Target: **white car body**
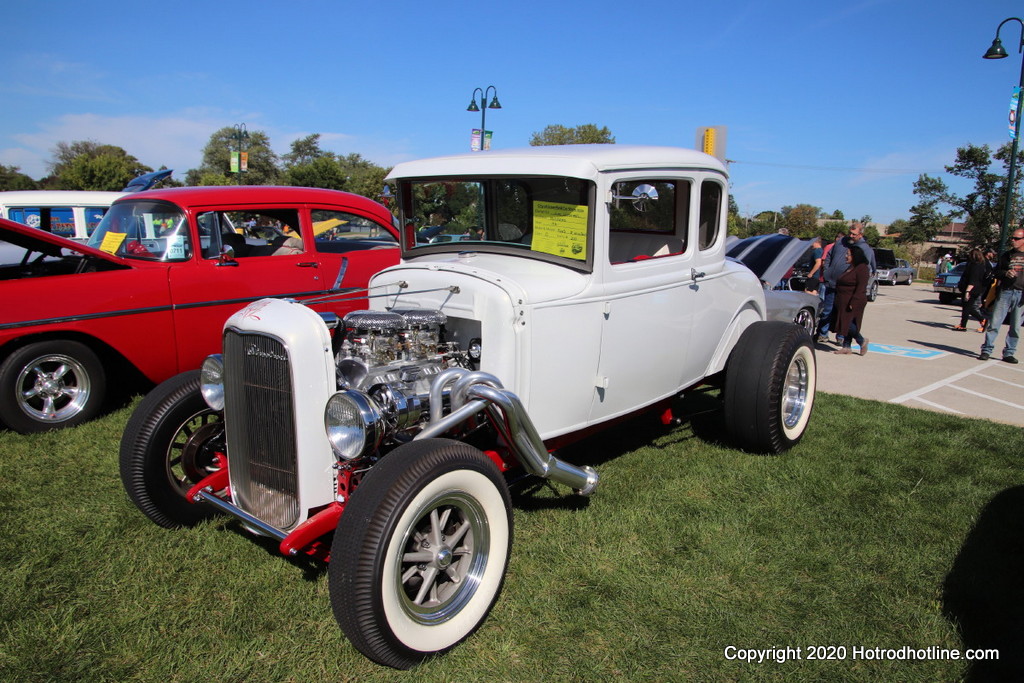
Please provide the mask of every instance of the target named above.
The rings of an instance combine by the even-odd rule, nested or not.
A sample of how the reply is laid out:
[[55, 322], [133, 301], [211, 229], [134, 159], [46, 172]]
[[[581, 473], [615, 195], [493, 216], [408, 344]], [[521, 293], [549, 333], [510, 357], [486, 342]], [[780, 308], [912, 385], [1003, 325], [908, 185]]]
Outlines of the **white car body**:
[[[778, 454], [801, 440], [813, 407], [816, 373], [812, 340], [803, 328], [788, 322], [766, 321], [765, 291], [750, 269], [726, 258], [727, 175], [720, 161], [702, 153], [674, 148], [584, 145], [479, 153], [398, 164], [388, 178], [398, 186], [403, 261], [373, 276], [367, 293], [369, 308], [337, 318], [292, 301], [265, 299], [248, 305], [225, 323], [223, 353], [208, 358], [201, 373], [179, 375], [159, 386], [140, 403], [125, 430], [121, 453], [121, 479], [138, 508], [163, 527], [186, 526], [217, 512], [233, 515], [252, 531], [278, 540], [282, 554], [324, 554], [323, 539], [331, 533], [329, 583], [335, 618], [354, 646], [373, 660], [402, 669], [454, 646], [481, 624], [499, 594], [511, 546], [510, 481], [539, 476], [590, 496], [600, 483], [595, 467], [561, 460], [558, 447], [641, 410], [659, 411], [664, 425], [673, 425], [672, 403], [680, 393], [706, 383], [721, 387], [723, 422], [739, 447]], [[429, 243], [418, 240], [417, 225], [438, 213], [455, 231], [482, 229], [482, 240]], [[186, 480], [167, 481], [173, 452], [189, 465]]]
[[0, 191], [0, 217], [40, 228], [40, 211], [45, 210], [60, 214], [61, 222], [56, 226], [51, 222], [50, 231], [63, 237], [82, 241], [87, 240], [91, 232], [89, 228], [96, 225], [115, 200], [125, 195], [126, 192], [55, 190]]
[[[474, 250], [464, 242], [447, 251], [406, 258], [401, 265], [384, 270], [371, 280], [371, 287], [396, 295], [371, 300], [372, 308], [431, 308], [448, 313], [450, 329], [464, 323], [465, 333], [483, 339], [482, 370], [496, 376], [523, 400], [544, 440], [624, 415], [673, 395], [721, 370], [739, 335], [752, 322], [766, 319], [764, 292], [749, 270], [725, 259], [726, 211], [720, 211], [714, 242], [698, 250], [697, 192], [691, 192], [690, 220], [673, 236], [692, 246], [682, 254], [628, 263], [612, 263], [611, 240], [631, 236], [610, 233], [607, 211], [597, 211], [593, 229], [593, 269], [589, 274], [551, 263]], [[599, 207], [612, 203], [613, 185], [621, 181], [664, 179], [727, 184], [725, 168], [712, 157], [690, 150], [612, 145], [581, 145], [473, 154], [398, 164], [387, 180], [499, 174], [569, 176], [595, 183]], [[400, 294], [394, 283], [404, 281], [411, 291], [458, 285], [460, 293]]]

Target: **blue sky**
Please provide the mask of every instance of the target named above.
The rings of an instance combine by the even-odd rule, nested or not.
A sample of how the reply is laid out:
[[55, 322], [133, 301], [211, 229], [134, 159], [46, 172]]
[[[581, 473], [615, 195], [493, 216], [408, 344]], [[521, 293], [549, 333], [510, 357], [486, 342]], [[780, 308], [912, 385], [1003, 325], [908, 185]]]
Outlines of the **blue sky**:
[[480, 116], [466, 111], [474, 87], [496, 86], [503, 109], [486, 113], [495, 148], [526, 147], [531, 134], [550, 124], [608, 126], [619, 143], [694, 146], [698, 126], [727, 126], [732, 192], [743, 215], [803, 203], [886, 222], [905, 217], [915, 202], [911, 185], [921, 172], [943, 176], [955, 189], [963, 188], [942, 171], [966, 143], [999, 145], [1006, 141], [1010, 95], [1020, 76], [1020, 25], [1009, 23], [1001, 34], [1011, 58], [995, 61], [981, 59], [1002, 19], [1024, 14], [1024, 5], [998, 0], [733, 1], [652, 3], [592, 2], [348, 2], [344, 0], [121, 2], [82, 3], [58, 1], [9, 3], [4, 11], [5, 43], [0, 63], [0, 161], [39, 179], [57, 142], [90, 139], [120, 146], [154, 169], [166, 164], [180, 175], [199, 164], [201, 150], [215, 129], [240, 123], [267, 133], [279, 153], [298, 137], [320, 132], [323, 147], [342, 154], [357, 153], [379, 164], [466, 151]]

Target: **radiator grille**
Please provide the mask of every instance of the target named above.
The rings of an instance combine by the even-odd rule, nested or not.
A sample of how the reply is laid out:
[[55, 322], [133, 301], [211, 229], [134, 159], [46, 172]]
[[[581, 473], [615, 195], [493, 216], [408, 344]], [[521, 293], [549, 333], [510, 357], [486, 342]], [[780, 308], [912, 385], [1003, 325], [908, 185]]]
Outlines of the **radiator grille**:
[[297, 469], [293, 394], [288, 351], [278, 339], [264, 334], [248, 333], [229, 328], [224, 335], [225, 389], [225, 416], [229, 470], [231, 474], [233, 502], [247, 512], [279, 529], [287, 529], [297, 522], [299, 512], [297, 494]]

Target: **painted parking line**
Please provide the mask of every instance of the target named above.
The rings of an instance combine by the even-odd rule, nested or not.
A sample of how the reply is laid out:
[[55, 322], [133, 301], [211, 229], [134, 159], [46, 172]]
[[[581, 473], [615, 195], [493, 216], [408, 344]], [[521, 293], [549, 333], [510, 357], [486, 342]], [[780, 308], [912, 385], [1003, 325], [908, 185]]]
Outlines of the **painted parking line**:
[[[963, 414], [950, 406], [937, 403], [925, 399], [924, 395], [937, 391], [944, 391], [943, 398], [949, 398], [949, 390], [956, 391], [969, 394], [985, 401], [990, 401], [1015, 410], [1024, 410], [1024, 405], [997, 397], [990, 392], [979, 392], [958, 384], [962, 380], [973, 377], [974, 378], [1006, 385], [1016, 388], [1024, 388], [1024, 384], [1014, 381], [1019, 378], [1012, 376], [1010, 380], [997, 377], [983, 371], [993, 368], [990, 363], [983, 363], [942, 380], [892, 399], [888, 402], [902, 404], [911, 401], [927, 405], [940, 410], [958, 414]], [[1024, 378], [1024, 371], [1015, 368], [1009, 369], [1000, 368], [1000, 370], [1010, 370]]]
[[[925, 360], [931, 360], [949, 355], [947, 352], [934, 350], [907, 347], [869, 342], [869, 352]], [[854, 345], [858, 350], [859, 346]]]
[[986, 368], [985, 364], [980, 364], [972, 368], [963, 371], [947, 378], [913, 391], [907, 393], [892, 399], [888, 402], [900, 404], [913, 399], [917, 399], [921, 396], [935, 390], [944, 388], [966, 377], [978, 374]]

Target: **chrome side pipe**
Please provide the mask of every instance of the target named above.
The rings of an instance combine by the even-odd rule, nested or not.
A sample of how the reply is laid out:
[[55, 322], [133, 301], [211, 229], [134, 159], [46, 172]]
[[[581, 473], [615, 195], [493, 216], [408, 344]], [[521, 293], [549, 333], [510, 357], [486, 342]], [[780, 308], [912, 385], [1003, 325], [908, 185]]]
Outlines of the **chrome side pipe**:
[[[548, 451], [518, 396], [504, 388], [496, 377], [487, 373], [459, 368], [452, 368], [439, 374], [431, 384], [429, 396], [431, 423], [418, 434], [415, 439], [434, 437], [445, 432], [483, 410], [487, 411], [499, 433], [513, 451], [519, 461], [529, 473], [567, 485], [582, 495], [592, 495], [599, 482], [599, 475], [591, 466], [579, 467], [562, 461]], [[450, 391], [451, 412], [446, 416], [441, 416], [444, 391], [448, 384], [455, 384]]]

